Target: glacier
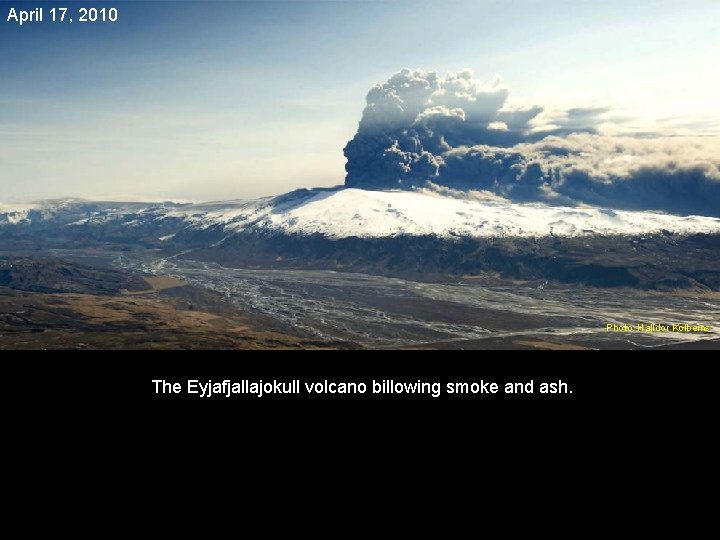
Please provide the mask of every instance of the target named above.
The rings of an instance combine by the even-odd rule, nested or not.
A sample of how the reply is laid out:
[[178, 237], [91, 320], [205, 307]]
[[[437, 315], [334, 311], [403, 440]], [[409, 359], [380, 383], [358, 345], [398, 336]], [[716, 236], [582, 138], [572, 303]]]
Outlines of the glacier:
[[[228, 233], [250, 231], [275, 231], [290, 235], [319, 236], [330, 238], [375, 238], [405, 236], [467, 237], [474, 238], [507, 237], [570, 237], [588, 235], [633, 235], [658, 233], [664, 231], [676, 234], [720, 234], [720, 218], [704, 216], [680, 216], [658, 212], [621, 210], [588, 206], [569, 207], [535, 203], [518, 203], [494, 196], [465, 192], [461, 195], [446, 195], [426, 189], [376, 191], [353, 188], [299, 189], [282, 195], [251, 200], [237, 200], [195, 204], [96, 202], [73, 200], [47, 201], [28, 204], [0, 204], [0, 226], [47, 221], [72, 226], [120, 222], [126, 227], [170, 220], [177, 221], [177, 227], [201, 230], [220, 227]], [[163, 241], [173, 237], [170, 233], [162, 236]]]
[[340, 190], [295, 192], [293, 197], [284, 196], [241, 203], [230, 207], [226, 204], [181, 207], [169, 213], [202, 228], [221, 225], [228, 231], [239, 231], [251, 228], [262, 228], [281, 231], [288, 234], [321, 235], [330, 238], [404, 236], [473, 237], [522, 237], [641, 234], [668, 231], [678, 234], [705, 233], [720, 233], [720, 218], [700, 216], [679, 216], [656, 212], [614, 210], [609, 208], [552, 206], [539, 203], [516, 203], [498, 198], [479, 200], [440, 195], [426, 190], [408, 191], [375, 191], [348, 188]]

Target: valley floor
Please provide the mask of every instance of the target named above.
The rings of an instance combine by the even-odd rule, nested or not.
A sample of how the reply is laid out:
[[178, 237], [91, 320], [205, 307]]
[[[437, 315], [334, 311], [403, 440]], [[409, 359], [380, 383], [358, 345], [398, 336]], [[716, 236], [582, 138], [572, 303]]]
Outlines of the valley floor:
[[147, 290], [123, 291], [116, 295], [66, 292], [48, 293], [18, 290], [8, 287], [0, 287], [0, 350], [39, 349], [305, 349], [349, 348], [353, 344], [296, 336], [269, 329], [263, 320], [244, 313], [225, 304], [218, 296], [188, 285], [171, 276], [148, 277]]
[[[471, 279], [431, 283], [388, 277], [328, 271], [240, 269], [176, 258], [164, 258], [154, 251], [118, 254], [95, 251], [18, 257], [0, 253], [0, 350], [19, 349], [342, 349], [352, 348], [581, 350], [586, 349], [720, 349], [720, 299], [717, 292], [682, 290], [663, 292], [622, 288], [606, 289], [578, 286], [513, 282], [490, 284]], [[706, 324], [708, 331], [684, 332], [672, 330], [672, 323]], [[608, 323], [629, 325], [630, 330], [607, 330]], [[649, 331], [637, 329], [638, 324], [656, 325]]]

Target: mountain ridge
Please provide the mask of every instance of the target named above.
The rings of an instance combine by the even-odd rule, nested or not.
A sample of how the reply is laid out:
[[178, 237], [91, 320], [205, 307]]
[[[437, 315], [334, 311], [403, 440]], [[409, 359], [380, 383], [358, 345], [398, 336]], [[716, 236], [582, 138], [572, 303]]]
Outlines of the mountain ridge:
[[[720, 234], [720, 218], [705, 216], [682, 216], [653, 211], [633, 211], [591, 206], [555, 206], [539, 203], [515, 203], [502, 198], [476, 192], [466, 193], [464, 197], [444, 195], [430, 190], [368, 190], [353, 188], [318, 188], [296, 190], [279, 196], [256, 199], [209, 202], [196, 204], [101, 202], [69, 200], [55, 204], [18, 205], [6, 207], [0, 203], [0, 225], [16, 225], [38, 221], [57, 221], [64, 225], [97, 224], [113, 220], [124, 221], [129, 227], [141, 220], [178, 220], [190, 228], [205, 229], [220, 226], [231, 232], [243, 231], [251, 228], [277, 230], [291, 234], [312, 235], [318, 234], [333, 238], [402, 236], [487, 237], [504, 236], [515, 237], [603, 235], [657, 233], [664, 230], [677, 234]], [[76, 215], [78, 219], [72, 220], [62, 219], [63, 212], [65, 217]], [[136, 219], [124, 219], [133, 214]]]
[[657, 289], [692, 288], [700, 290], [720, 290], [720, 218], [616, 210], [608, 208], [552, 206], [535, 203], [516, 203], [478, 192], [452, 196], [426, 190], [406, 191], [377, 191], [346, 188], [298, 190], [276, 197], [195, 204], [63, 201], [58, 204], [40, 204], [4, 212], [0, 204], [0, 249], [84, 249], [95, 246], [115, 250], [153, 249], [164, 255], [250, 268], [317, 269], [371, 273], [431, 281], [469, 276], [542, 282], [546, 280], [606, 287], [624, 286]]

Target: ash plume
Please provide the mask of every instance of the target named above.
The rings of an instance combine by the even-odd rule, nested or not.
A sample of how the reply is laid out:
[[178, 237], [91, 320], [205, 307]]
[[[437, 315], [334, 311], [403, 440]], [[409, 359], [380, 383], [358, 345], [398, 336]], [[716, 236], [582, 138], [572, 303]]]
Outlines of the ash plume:
[[715, 136], [608, 135], [600, 129], [607, 120], [608, 108], [574, 108], [550, 113], [540, 106], [514, 107], [508, 102], [510, 92], [498, 76], [487, 83], [477, 81], [470, 70], [441, 75], [431, 72], [405, 69], [370, 90], [357, 133], [344, 149], [347, 160], [345, 186], [372, 189], [412, 189], [436, 185], [458, 190], [484, 190], [517, 201], [533, 201], [567, 205], [587, 204], [629, 209], [649, 209], [687, 215], [692, 214], [720, 216], [720, 138]]

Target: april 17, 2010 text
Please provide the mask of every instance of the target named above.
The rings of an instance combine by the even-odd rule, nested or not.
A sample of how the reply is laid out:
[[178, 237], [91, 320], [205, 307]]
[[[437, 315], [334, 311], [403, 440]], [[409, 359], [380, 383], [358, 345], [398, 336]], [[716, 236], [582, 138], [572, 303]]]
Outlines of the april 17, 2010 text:
[[100, 22], [111, 23], [116, 22], [120, 16], [117, 8], [106, 8], [82, 7], [75, 9], [71, 9], [64, 7], [54, 7], [49, 9], [40, 7], [29, 10], [21, 10], [11, 7], [6, 18], [6, 22], [16, 24], [20, 26], [38, 23], [96, 23]]

